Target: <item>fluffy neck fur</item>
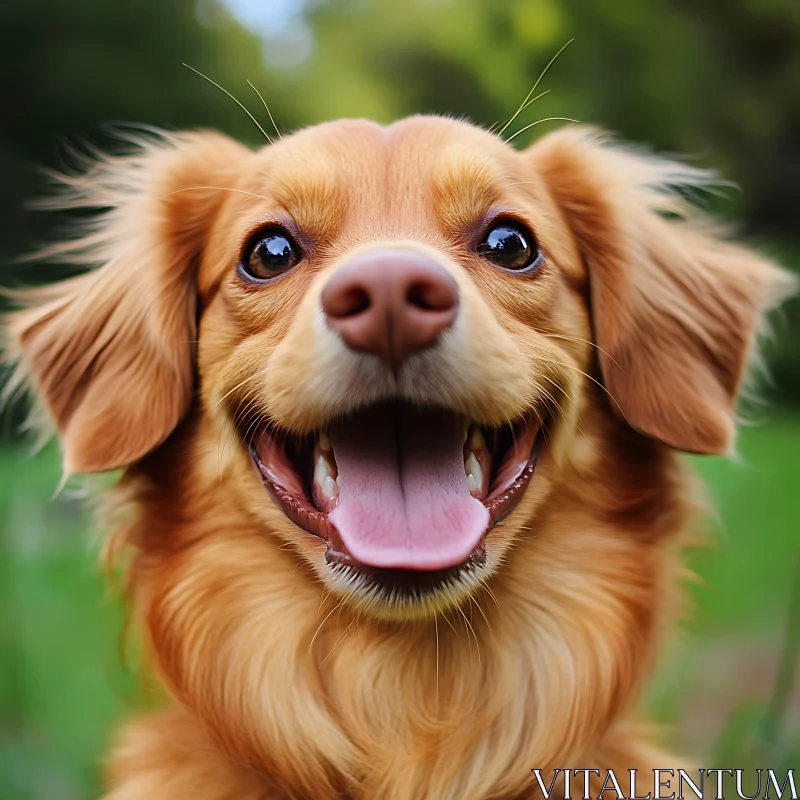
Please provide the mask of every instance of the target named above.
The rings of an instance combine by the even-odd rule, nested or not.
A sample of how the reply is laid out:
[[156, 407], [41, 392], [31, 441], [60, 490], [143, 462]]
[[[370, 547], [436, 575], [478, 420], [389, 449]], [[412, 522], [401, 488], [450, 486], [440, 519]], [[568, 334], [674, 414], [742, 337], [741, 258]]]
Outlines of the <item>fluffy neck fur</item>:
[[[221, 475], [198, 486], [180, 478], [180, 455], [192, 450], [190, 431], [178, 435], [152, 466], [147, 463], [123, 480], [123, 491], [135, 500], [139, 516], [122, 534], [135, 551], [130, 579], [158, 673], [175, 698], [181, 715], [188, 713], [209, 736], [227, 769], [242, 770], [249, 780], [273, 782], [292, 796], [322, 798], [513, 798], [530, 793], [532, 768], [582, 767], [613, 768], [615, 750], [621, 771], [646, 762], [644, 740], [627, 734], [615, 744], [650, 670], [658, 637], [675, 604], [675, 543], [693, 515], [684, 466], [665, 448], [609, 422], [614, 435], [580, 436], [549, 494], [546, 505], [526, 527], [524, 507], [510, 524], [526, 529], [500, 574], [467, 608], [418, 623], [385, 623], [359, 616], [324, 591], [305, 566], [249, 520]], [[682, 766], [664, 758], [654, 767]]]

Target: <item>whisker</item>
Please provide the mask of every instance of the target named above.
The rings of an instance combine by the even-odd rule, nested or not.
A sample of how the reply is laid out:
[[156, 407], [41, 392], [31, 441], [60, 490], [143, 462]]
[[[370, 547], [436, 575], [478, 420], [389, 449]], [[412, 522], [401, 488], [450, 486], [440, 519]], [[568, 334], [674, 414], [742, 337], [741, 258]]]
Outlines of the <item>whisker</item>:
[[[553, 90], [547, 90], [527, 101], [523, 101], [523, 105], [519, 108], [517, 113], [520, 113], [531, 105], [538, 100], [550, 93]], [[492, 133], [499, 122], [494, 122], [487, 132]], [[501, 131], [498, 135], [500, 135]]]
[[310, 655], [314, 642], [317, 636], [325, 623], [329, 618], [343, 603], [345, 599], [342, 599], [325, 617], [317, 628], [310, 642], [308, 650]]
[[[472, 664], [472, 654], [471, 639], [469, 629], [465, 627], [467, 635], [468, 650], [470, 659], [470, 664]], [[457, 608], [462, 617], [466, 620], [466, 618], [463, 613], [463, 611], [459, 608]]]
[[355, 628], [356, 630], [356, 639], [358, 643], [360, 656], [363, 658], [364, 653], [363, 648], [363, 643], [361, 639], [360, 629], [358, 624], [359, 620], [358, 614], [354, 619], [356, 624]]
[[[479, 665], [481, 662], [481, 655], [480, 648], [477, 636], [473, 627], [469, 619], [461, 608], [459, 606], [459, 610], [468, 628], [468, 643], [469, 641], [469, 632], [471, 632], [473, 637], [475, 641]], [[470, 648], [470, 658], [471, 656], [471, 646]]]
[[548, 337], [581, 342], [593, 347], [605, 355], [618, 367], [622, 369], [621, 365], [604, 349], [590, 340], [583, 339], [583, 338], [550, 333], [539, 329], [533, 328], [534, 331]]
[[[291, 605], [292, 599], [299, 584], [304, 575], [300, 574], [294, 584], [289, 600], [289, 605]], [[299, 561], [298, 563], [293, 572], [294, 574], [297, 570], [300, 565]]]
[[258, 404], [258, 398], [252, 397], [247, 400], [247, 402], [236, 410], [233, 417], [233, 423], [234, 427], [239, 427]]
[[223, 479], [222, 468], [222, 464], [224, 449], [223, 439], [227, 434], [227, 428], [232, 425], [231, 421], [225, 417], [223, 420], [222, 429], [220, 432], [220, 438], [218, 444], [218, 479], [221, 483]]
[[438, 614], [434, 613], [435, 636], [436, 650], [436, 705], [437, 715], [438, 717], [439, 703], [439, 642], [438, 619]]
[[615, 398], [601, 382], [573, 365], [567, 364], [565, 363], [552, 361], [548, 359], [548, 363], [554, 365], [565, 367], [573, 370], [579, 373], [594, 383], [604, 391], [617, 407], [622, 414], [622, 408]]
[[551, 66], [564, 51], [574, 40], [574, 38], [566, 42], [552, 58], [545, 67], [539, 76], [523, 102], [517, 110], [498, 132], [497, 136], [501, 136], [505, 131], [515, 120], [526, 106]]
[[320, 661], [320, 667], [324, 665], [325, 663], [339, 646], [347, 637], [355, 621], [356, 620], [352, 620], [347, 627], [342, 635], [337, 641], [333, 647], [325, 657], [321, 663]]
[[220, 399], [215, 405], [215, 409], [226, 399], [234, 392], [250, 381], [258, 377], [260, 373], [254, 373], [254, 374], [246, 378], [223, 395]]
[[233, 427], [237, 428], [241, 427], [247, 417], [256, 406], [257, 402], [255, 398], [250, 398], [245, 405], [238, 409], [233, 418]]
[[[575, 405], [575, 404], [572, 398], [563, 387], [548, 377], [544, 376], [545, 380], [546, 380], [562, 392], [570, 404]], [[577, 411], [578, 419], [578, 429], [581, 433], [585, 433], [582, 417], [579, 411]], [[563, 408], [556, 402], [558, 409], [562, 416], [564, 416]], [[555, 402], [555, 398], [551, 399]]]
[[[563, 409], [553, 394], [543, 387], [539, 388], [544, 394], [548, 401], [553, 404], [561, 415], [564, 416], [564, 411]], [[569, 401], [569, 397], [561, 386], [547, 376], [541, 376], [556, 388], [562, 391]]]
[[[237, 425], [241, 424], [247, 416], [259, 408], [260, 400], [258, 397], [251, 397], [243, 408], [235, 416], [235, 421]], [[257, 424], [260, 418], [256, 417], [248, 428], [245, 439], [252, 429], [253, 424]]]
[[498, 608], [499, 608], [499, 602], [488, 584], [488, 579], [484, 578], [479, 578], [479, 583], [481, 586], [488, 594]]
[[523, 104], [520, 108], [520, 112], [524, 111], [527, 108], [535, 102], [553, 91], [549, 89], [532, 98]]
[[337, 618], [336, 623], [337, 621], [337, 626], [340, 625], [341, 615], [343, 606], [340, 602], [339, 611], [337, 615]]
[[490, 625], [488, 618], [481, 607], [477, 599], [470, 595], [470, 599], [471, 603], [475, 605], [483, 618], [486, 624], [488, 633], [494, 641], [494, 633]]
[[[221, 434], [221, 440], [218, 446], [218, 470], [221, 477], [222, 467], [222, 462], [224, 458], [224, 451], [231, 433], [240, 423], [243, 418], [253, 409], [258, 407], [258, 398], [251, 398], [245, 405], [234, 414], [234, 418], [230, 424], [225, 425]], [[244, 441], [247, 441], [253, 426], [259, 420], [255, 419], [248, 428], [244, 437]]]
[[524, 127], [516, 132], [506, 139], [506, 143], [510, 143], [515, 138], [519, 135], [536, 126], [543, 123], [553, 121], [562, 121], [575, 123], [579, 123], [580, 121], [572, 118], [556, 117], [551, 117], [539, 120]]
[[183, 62], [183, 65], [219, 89], [234, 101], [248, 116], [258, 128], [271, 145], [273, 141], [250, 111], [234, 96], [220, 85], [193, 67]]
[[443, 614], [443, 617], [450, 627], [453, 632], [456, 636], [458, 638], [460, 637], [459, 636], [458, 632], [452, 623], [447, 615], [448, 614]]
[[233, 420], [226, 422], [221, 432], [220, 441], [218, 448], [218, 471], [221, 479], [222, 473], [222, 464], [224, 457], [225, 448], [232, 432], [236, 429], [245, 413], [249, 413], [251, 407], [257, 407], [258, 400], [254, 398], [249, 401], [245, 408], [234, 414]]
[[323, 586], [322, 598], [318, 608], [317, 615], [318, 619], [322, 609], [322, 608], [326, 600], [330, 594], [330, 590], [327, 586]]
[[259, 90], [248, 80], [247, 81], [248, 85], [255, 91], [264, 106], [265, 109], [279, 139], [281, 139], [282, 135], [279, 130], [277, 126], [269, 108], [267, 104]]

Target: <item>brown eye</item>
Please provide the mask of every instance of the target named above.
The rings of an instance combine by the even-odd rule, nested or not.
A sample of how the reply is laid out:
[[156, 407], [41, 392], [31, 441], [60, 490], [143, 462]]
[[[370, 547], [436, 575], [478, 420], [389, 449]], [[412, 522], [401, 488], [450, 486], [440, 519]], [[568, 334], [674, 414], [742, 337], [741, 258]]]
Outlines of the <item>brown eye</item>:
[[495, 264], [507, 270], [520, 271], [531, 271], [539, 265], [541, 258], [533, 234], [517, 223], [502, 222], [489, 229], [477, 247], [478, 254]]
[[250, 247], [240, 265], [240, 271], [246, 279], [261, 281], [269, 280], [278, 276], [293, 268], [302, 258], [301, 252], [289, 234], [282, 229], [275, 227], [261, 233]]

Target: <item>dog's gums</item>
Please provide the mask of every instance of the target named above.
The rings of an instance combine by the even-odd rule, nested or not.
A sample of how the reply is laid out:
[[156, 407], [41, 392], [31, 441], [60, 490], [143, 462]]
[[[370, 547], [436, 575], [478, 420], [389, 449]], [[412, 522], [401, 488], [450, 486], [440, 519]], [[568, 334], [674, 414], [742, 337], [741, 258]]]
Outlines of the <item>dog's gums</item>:
[[393, 599], [425, 599], [425, 595], [484, 565], [484, 539], [488, 532], [512, 511], [532, 477], [545, 429], [537, 415], [529, 414], [518, 424], [486, 428], [443, 408], [417, 408], [401, 401], [359, 409], [314, 434], [301, 437], [278, 433], [267, 424], [259, 424], [247, 445], [267, 491], [292, 522], [325, 542], [327, 563], [354, 584], [390, 594]]

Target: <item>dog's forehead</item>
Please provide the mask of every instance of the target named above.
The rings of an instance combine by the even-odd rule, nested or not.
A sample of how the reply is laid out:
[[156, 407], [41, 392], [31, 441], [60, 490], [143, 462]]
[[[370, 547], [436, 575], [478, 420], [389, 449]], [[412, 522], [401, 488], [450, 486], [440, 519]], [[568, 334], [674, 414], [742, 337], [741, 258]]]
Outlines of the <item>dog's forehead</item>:
[[502, 190], [518, 176], [520, 158], [516, 152], [497, 137], [469, 123], [445, 118], [416, 116], [385, 126], [364, 120], [340, 120], [305, 129], [257, 153], [259, 182], [258, 189], [287, 211], [300, 226], [330, 233], [333, 225], [369, 226], [379, 219], [382, 227], [393, 224], [402, 227], [429, 225], [435, 220], [449, 227], [476, 220], [501, 200]]
[[418, 115], [402, 119], [386, 126], [368, 120], [356, 119], [343, 119], [320, 124], [299, 131], [261, 150], [265, 162], [278, 167], [282, 162], [289, 169], [303, 159], [323, 159], [330, 169], [339, 169], [350, 175], [360, 171], [366, 173], [379, 166], [390, 173], [401, 172], [404, 167], [429, 166], [443, 155], [453, 155], [460, 150], [482, 155], [488, 159], [506, 160], [515, 152], [498, 137], [468, 122], [444, 117]]

